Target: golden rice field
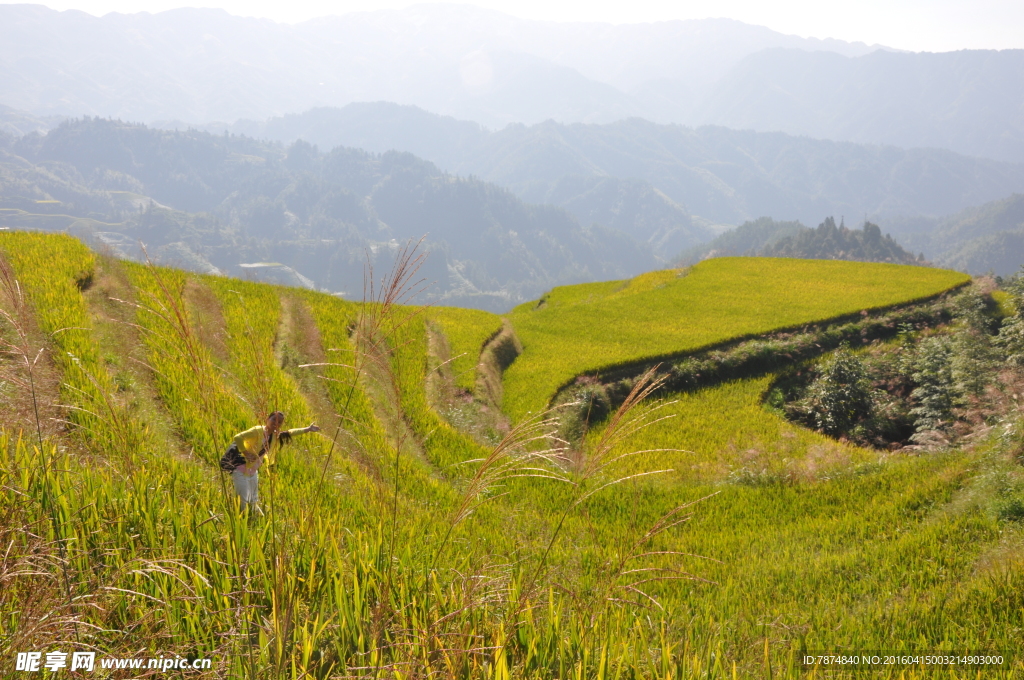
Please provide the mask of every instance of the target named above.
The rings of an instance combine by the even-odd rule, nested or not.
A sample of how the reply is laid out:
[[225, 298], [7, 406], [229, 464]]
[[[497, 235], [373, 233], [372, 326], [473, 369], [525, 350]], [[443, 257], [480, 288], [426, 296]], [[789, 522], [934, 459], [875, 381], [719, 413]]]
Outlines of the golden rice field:
[[438, 324], [450, 344], [451, 364], [457, 386], [466, 390], [471, 390], [475, 387], [476, 377], [476, 364], [483, 345], [501, 329], [502, 321], [497, 315], [481, 310], [436, 306], [432, 306], [426, 312], [427, 319]]
[[[727, 479], [743, 483], [753, 483], [792, 478], [813, 480], [836, 472], [842, 474], [854, 467], [877, 464], [880, 454], [834, 440], [818, 433], [796, 426], [764, 408], [760, 398], [770, 387], [772, 376], [756, 378], [726, 383], [713, 389], [674, 395], [649, 402], [651, 424], [619, 449], [638, 448], [655, 452], [630, 459], [626, 469], [630, 472], [655, 469], [672, 469], [672, 474], [660, 481], [675, 484], [707, 483]], [[607, 422], [588, 432], [588, 441], [593, 447], [603, 434]]]
[[[771, 375], [649, 400], [630, 415], [653, 423], [609, 447], [602, 442], [616, 431], [607, 421], [594, 427], [576, 450], [545, 458], [540, 441], [486, 447], [436, 413], [424, 382], [437, 363], [428, 337], [439, 329], [448, 338], [458, 388], [471, 389], [479, 349], [502, 323], [489, 313], [358, 304], [319, 294], [97, 258], [71, 237], [4, 232], [0, 249], [28, 303], [0, 295], [7, 352], [0, 364], [1, 397], [10, 408], [0, 438], [0, 664], [11, 664], [11, 651], [95, 650], [99, 655], [212, 657], [215, 668], [185, 676], [255, 679], [398, 678], [534, 679], [887, 677], [896, 678], [1024, 678], [1024, 543], [1020, 523], [997, 519], [990, 503], [1021, 476], [1010, 453], [1022, 446], [1018, 423], [1006, 422], [970, 450], [913, 456], [866, 451], [796, 427], [760, 406]], [[962, 282], [963, 276], [937, 270], [837, 263], [729, 259], [622, 282], [555, 288], [541, 307], [523, 306], [508, 317], [527, 349], [506, 374], [506, 407], [513, 416], [542, 408], [556, 387], [583, 371], [930, 295]], [[217, 462], [232, 435], [274, 410], [286, 411], [290, 428], [320, 419], [321, 433], [300, 436], [259, 472], [262, 514], [242, 510]], [[982, 674], [907, 667], [868, 673], [807, 671], [798, 660], [809, 651], [1001, 651], [1014, 660]], [[37, 428], [25, 389], [60, 419]], [[41, 348], [46, 358], [29, 389], [25, 361]]]
[[544, 409], [555, 392], [578, 375], [643, 359], [692, 351], [734, 338], [812, 323], [837, 316], [903, 303], [934, 295], [967, 282], [968, 276], [947, 270], [891, 264], [763, 258], [714, 258], [686, 270], [654, 272], [630, 280], [555, 288], [538, 303], [528, 303], [515, 308], [509, 316], [525, 350], [506, 373], [504, 409], [515, 421]]

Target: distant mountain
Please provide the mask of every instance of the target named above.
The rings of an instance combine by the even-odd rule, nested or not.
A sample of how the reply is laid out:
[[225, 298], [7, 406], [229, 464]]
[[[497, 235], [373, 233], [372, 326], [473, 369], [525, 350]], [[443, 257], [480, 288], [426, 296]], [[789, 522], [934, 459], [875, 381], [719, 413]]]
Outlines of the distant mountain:
[[[241, 121], [231, 126], [214, 125], [207, 128], [218, 135], [228, 131], [290, 143], [303, 138], [326, 150], [339, 145], [361, 147], [380, 154], [392, 149], [410, 151], [452, 173], [479, 178], [508, 188], [524, 201], [563, 207], [583, 226], [600, 225], [620, 231], [648, 246], [661, 261], [671, 261], [683, 253], [705, 252], [722, 244], [698, 248], [714, 239], [713, 226], [747, 221], [758, 215], [771, 215], [780, 222], [816, 223], [822, 214], [871, 217], [914, 253], [923, 251], [928, 258], [939, 263], [944, 252], [975, 237], [938, 237], [934, 248], [929, 241], [940, 217], [1024, 190], [1024, 166], [964, 157], [943, 150], [912, 150], [812, 140], [782, 134], [742, 132], [710, 127], [695, 129], [632, 120], [606, 125], [562, 125], [550, 122], [533, 126], [512, 126], [494, 133], [474, 123], [435, 115], [414, 107], [378, 103], [353, 105], [340, 109], [322, 108], [263, 122]], [[756, 242], [754, 227], [730, 235], [746, 243], [742, 248], [729, 247], [728, 253], [758, 252], [768, 241]], [[978, 245], [958, 267], [977, 273], [988, 270], [979, 266]], [[1004, 257], [1014, 259], [1019, 251], [1010, 249]]]
[[40, 116], [96, 115], [145, 122], [182, 120], [194, 124], [268, 118], [320, 107], [381, 100], [413, 105], [499, 129], [510, 123], [609, 123], [635, 116], [661, 123], [708, 124], [849, 141], [950, 149], [968, 155], [1024, 163], [1024, 133], [1019, 113], [1024, 102], [1022, 51], [968, 51], [916, 55], [859, 43], [801, 38], [725, 19], [618, 25], [527, 21], [473, 6], [435, 4], [320, 18], [292, 26], [205, 9], [178, 9], [157, 14], [109, 14], [99, 19], [77, 11], [57, 12], [38, 5], [0, 5], [0, 103]]
[[78, 11], [56, 12], [39, 5], [0, 5], [0, 102], [39, 114], [110, 116], [142, 122], [179, 119], [195, 123], [214, 120], [259, 119], [320, 106], [381, 99], [411, 104], [500, 128], [510, 122], [536, 123], [550, 118], [567, 121], [608, 122], [630, 116], [674, 116], [678, 107], [692, 104], [664, 94], [681, 92], [677, 85], [663, 86], [661, 81], [684, 82], [683, 91], [701, 88], [748, 54], [767, 47], [835, 50], [843, 54], [865, 54], [873, 48], [863, 44], [800, 38], [726, 19], [629, 25], [529, 21], [467, 5], [437, 4], [319, 18], [293, 26], [203, 9], [178, 9], [156, 14], [108, 14], [99, 19]]
[[676, 263], [684, 266], [694, 264], [704, 259], [712, 257], [741, 256], [754, 256], [778, 241], [808, 228], [798, 221], [776, 221], [769, 217], [762, 217], [756, 220], [745, 222], [737, 227], [725, 231], [709, 242], [684, 250]]
[[[0, 222], [11, 227], [71, 229], [123, 255], [140, 257], [139, 240], [160, 260], [198, 270], [302, 282], [304, 276], [316, 287], [359, 297], [363, 291], [363, 266], [368, 258], [385, 271], [401, 243], [427, 235], [428, 265], [423, 273], [432, 285], [430, 300], [502, 311], [559, 284], [630, 276], [657, 266], [650, 248], [618, 230], [595, 225], [584, 227], [560, 207], [528, 205], [505, 190], [480, 180], [449, 175], [411, 154], [394, 152], [377, 155], [341, 146], [326, 154], [301, 141], [288, 148], [237, 136], [165, 131], [101, 119], [67, 121], [44, 136], [0, 137]], [[277, 263], [283, 267], [242, 267], [259, 263]]]
[[54, 116], [40, 117], [20, 111], [7, 106], [0, 105], [0, 132], [17, 137], [36, 132], [44, 133], [50, 129], [60, 124], [66, 117], [62, 116]]
[[859, 230], [852, 230], [841, 224], [837, 227], [833, 217], [829, 217], [815, 229], [803, 228], [762, 247], [758, 254], [763, 256], [811, 259], [828, 259], [906, 264], [922, 264], [924, 260], [903, 249], [889, 234], [883, 235], [879, 226], [866, 221]]
[[684, 208], [646, 181], [595, 175], [564, 175], [547, 187], [543, 195], [534, 194], [535, 202], [563, 207], [572, 214], [583, 224], [598, 224], [621, 231], [650, 246], [655, 255], [667, 260], [683, 249], [711, 238], [713, 234], [708, 227], [693, 219]]
[[989, 273], [1004, 276], [1019, 274], [1024, 264], [1024, 224], [1019, 229], [1003, 231], [973, 239], [943, 254], [940, 262], [944, 266], [978, 275]]
[[945, 53], [899, 53], [881, 50], [853, 57], [827, 52], [774, 48], [748, 55], [713, 86], [688, 119], [695, 123], [722, 125], [733, 128], [783, 132], [837, 140], [949, 149], [958, 153], [1016, 162], [1024, 160], [1024, 50], [969, 50]]
[[[982, 160], [935, 149], [905, 149], [815, 140], [778, 133], [759, 133], [712, 127], [692, 129], [676, 125], [660, 125], [637, 119], [602, 125], [564, 125], [550, 121], [532, 126], [514, 125], [493, 133], [472, 123], [430, 114], [414, 107], [379, 103], [350, 105], [341, 109], [317, 109], [260, 123], [240, 122], [231, 130], [287, 142], [300, 138], [326, 149], [342, 144], [379, 152], [400, 148], [432, 161], [449, 172], [475, 176], [506, 187], [527, 201], [562, 204], [586, 225], [591, 219], [606, 225], [613, 221], [587, 183], [610, 177], [647, 184], [647, 196], [659, 192], [685, 212], [721, 224], [736, 224], [768, 214], [778, 219], [817, 223], [823, 215], [869, 216], [876, 220], [898, 215], [944, 215], [1024, 190], [1024, 165]], [[650, 237], [639, 227], [633, 236], [645, 240]], [[710, 235], [693, 233], [698, 240]]]
[[682, 265], [689, 265], [710, 257], [737, 256], [758, 256], [812, 259], [829, 259], [910, 264], [921, 264], [925, 261], [902, 248], [889, 234], [883, 235], [879, 226], [866, 221], [860, 229], [850, 229], [841, 223], [838, 227], [833, 217], [828, 217], [814, 230], [798, 222], [778, 222], [766, 217], [744, 224], [720, 235], [709, 243], [684, 253], [678, 263]]
[[955, 214], [939, 218], [922, 217], [891, 220], [891, 228], [898, 239], [912, 249], [923, 251], [926, 257], [941, 265], [975, 274], [982, 274], [990, 271], [1002, 275], [1015, 274], [1024, 264], [1024, 194], [1014, 194], [1006, 198], [963, 210]]

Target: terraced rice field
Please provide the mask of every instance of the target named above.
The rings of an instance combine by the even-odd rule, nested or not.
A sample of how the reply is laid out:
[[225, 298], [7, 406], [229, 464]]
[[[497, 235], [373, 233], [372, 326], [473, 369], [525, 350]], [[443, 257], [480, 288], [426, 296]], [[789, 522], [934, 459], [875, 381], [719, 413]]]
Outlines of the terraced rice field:
[[494, 314], [481, 310], [434, 306], [425, 311], [427, 319], [439, 325], [450, 346], [451, 364], [456, 384], [460, 388], [473, 391], [476, 381], [476, 366], [483, 344], [501, 329], [502, 323], [501, 318]]
[[639, 360], [697, 350], [737, 337], [764, 333], [928, 297], [964, 283], [970, 278], [960, 273], [938, 269], [885, 264], [762, 258], [715, 258], [683, 271], [654, 272], [628, 281], [598, 283], [556, 288], [538, 303], [528, 303], [515, 308], [509, 316], [525, 350], [506, 373], [504, 409], [515, 421], [544, 409], [556, 391], [576, 376]]
[[[12, 412], [0, 435], [0, 641], [5, 649], [50, 651], [88, 648], [106, 656], [189, 656], [215, 659], [206, 677], [260, 679], [358, 677], [401, 678], [816, 678], [798, 665], [804, 650], [1002, 650], [1017, 660], [984, 678], [1023, 677], [1019, 640], [1024, 626], [1024, 539], [1019, 523], [995, 517], [991, 503], [1021, 476], [1012, 453], [1023, 438], [1010, 421], [973, 449], [923, 456], [894, 455], [857, 448], [790, 425], [760, 405], [770, 375], [648, 401], [629, 417], [662, 418], [613, 447], [601, 448], [610, 423], [594, 426], [577, 449], [538, 459], [538, 444], [484, 447], [433, 411], [423, 382], [432, 365], [428, 323], [448, 336], [459, 388], [470, 388], [477, 352], [501, 321], [486, 313], [365, 306], [323, 295], [100, 259], [69, 237], [3, 233], [0, 246], [30, 303], [21, 317], [7, 295], [2, 338], [44, 347], [52, 370], [39, 372], [39, 395], [55, 394], [62, 424], [35, 430], [31, 410]], [[964, 280], [954, 273], [914, 268], [766, 260], [706, 262], [688, 273], [660, 272], [634, 280], [563, 288], [509, 316], [527, 349], [507, 373], [507, 406], [512, 415], [542, 408], [556, 387], [582, 372], [748, 334], [931, 295]], [[323, 432], [299, 438], [261, 471], [262, 514], [243, 511], [216, 463], [232, 434], [257, 422], [270, 410], [285, 410], [294, 428], [330, 410]], [[968, 677], [946, 671], [906, 668], [828, 677]], [[282, 346], [298, 317], [313, 323], [286, 370]], [[24, 384], [25, 367], [11, 352], [0, 363], [4, 384]]]

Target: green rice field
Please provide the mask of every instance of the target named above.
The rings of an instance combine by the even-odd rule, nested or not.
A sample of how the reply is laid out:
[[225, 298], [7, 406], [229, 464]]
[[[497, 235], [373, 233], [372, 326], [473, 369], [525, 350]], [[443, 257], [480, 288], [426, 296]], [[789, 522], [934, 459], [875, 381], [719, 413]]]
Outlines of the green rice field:
[[968, 276], [946, 270], [890, 264], [759, 258], [715, 258], [685, 270], [656, 272], [628, 280], [556, 288], [538, 302], [516, 307], [509, 316], [524, 347], [524, 353], [506, 373], [505, 409], [514, 420], [543, 410], [557, 389], [577, 376], [634, 361], [692, 351], [739, 337], [764, 333], [928, 297], [967, 282]]
[[[562, 287], [502, 318], [484, 312], [349, 301], [323, 294], [134, 264], [96, 255], [70, 236], [0, 232], [3, 359], [0, 363], [0, 396], [9, 415], [0, 433], [0, 663], [7, 677], [16, 651], [92, 650], [99, 657], [209, 657], [214, 666], [181, 677], [257, 679], [398, 678], [532, 679], [863, 678], [1024, 678], [1024, 535], [1020, 521], [992, 509], [1023, 484], [1020, 423], [998, 421], [969, 447], [917, 454], [863, 449], [796, 426], [762, 405], [771, 374], [643, 400], [620, 417], [605, 418], [567, 450], [549, 436], [555, 425], [527, 417], [544, 409], [556, 389], [583, 373], [935, 295], [967, 281], [962, 274], [934, 269], [838, 262], [729, 258], [618, 282]], [[447, 421], [429, 386], [447, 344], [454, 390], [464, 408], [498, 409], [474, 390], [481, 347], [508, 322], [526, 349], [504, 373], [506, 424], [496, 445]], [[260, 469], [260, 510], [242, 508], [218, 462], [232, 435], [261, 421], [274, 409], [287, 413], [287, 428], [319, 423], [322, 431], [298, 436]], [[861, 651], [898, 654], [980, 652], [1005, 657], [1000, 667], [983, 670], [907, 664], [857, 671], [804, 667], [807, 655]], [[95, 677], [151, 677], [121, 671], [96, 669]]]

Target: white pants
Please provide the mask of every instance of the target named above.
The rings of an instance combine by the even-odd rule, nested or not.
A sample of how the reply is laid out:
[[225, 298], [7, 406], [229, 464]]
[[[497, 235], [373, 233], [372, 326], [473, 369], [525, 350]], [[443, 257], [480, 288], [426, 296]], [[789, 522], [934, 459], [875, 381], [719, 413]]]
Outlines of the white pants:
[[244, 474], [244, 465], [234, 470], [232, 474], [235, 489], [242, 502], [251, 506], [255, 509], [257, 501], [258, 470], [254, 471], [251, 476]]

